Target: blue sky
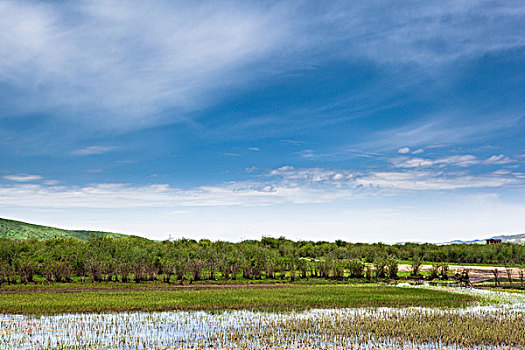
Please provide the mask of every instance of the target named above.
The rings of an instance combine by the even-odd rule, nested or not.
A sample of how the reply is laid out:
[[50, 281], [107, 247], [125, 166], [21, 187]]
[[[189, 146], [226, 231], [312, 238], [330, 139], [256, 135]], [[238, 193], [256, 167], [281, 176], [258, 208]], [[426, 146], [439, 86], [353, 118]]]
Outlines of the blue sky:
[[439, 241], [485, 237], [492, 234], [525, 232], [525, 9], [522, 1], [499, 1], [389, 2], [206, 2], [145, 2], [93, 1], [61, 2], [1, 1], [0, 10], [0, 216], [61, 227], [106, 230], [138, 234], [152, 238], [185, 237], [233, 240], [283, 235], [295, 239], [367, 241]]

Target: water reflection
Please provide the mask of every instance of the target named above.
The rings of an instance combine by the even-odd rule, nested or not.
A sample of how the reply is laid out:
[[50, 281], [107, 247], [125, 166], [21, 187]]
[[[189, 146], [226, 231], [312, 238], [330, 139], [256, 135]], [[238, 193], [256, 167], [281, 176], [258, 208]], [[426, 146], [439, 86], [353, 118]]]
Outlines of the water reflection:
[[[231, 311], [219, 313], [197, 312], [148, 312], [89, 314], [68, 314], [38, 317], [15, 315], [0, 315], [0, 349], [78, 349], [210, 349], [338, 349], [516, 349], [520, 348], [519, 337], [525, 330], [525, 295], [471, 290], [454, 290], [458, 292], [485, 296], [492, 304], [483, 303], [466, 309], [445, 310], [418, 308], [404, 308], [318, 309], [299, 312], [275, 313], [244, 311]], [[459, 336], [451, 333], [451, 327], [466, 327], [466, 331]], [[499, 327], [497, 338], [490, 332], [494, 327]]]

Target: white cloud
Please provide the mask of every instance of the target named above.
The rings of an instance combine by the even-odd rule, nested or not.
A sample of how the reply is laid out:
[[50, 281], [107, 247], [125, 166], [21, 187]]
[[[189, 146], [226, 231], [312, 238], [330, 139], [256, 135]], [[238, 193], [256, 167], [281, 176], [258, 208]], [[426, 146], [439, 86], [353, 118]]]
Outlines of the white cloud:
[[81, 155], [79, 156], [86, 155], [94, 155], [103, 154], [111, 151], [115, 148], [113, 147], [99, 146], [91, 146], [75, 150], [71, 152], [71, 154], [76, 155]]
[[294, 153], [297, 155], [301, 158], [307, 159], [310, 160], [317, 160], [322, 159], [333, 158], [335, 154], [333, 154], [319, 153], [311, 149], [305, 149]]
[[[494, 172], [483, 174], [471, 174], [463, 172], [446, 171], [440, 168], [436, 170], [420, 170], [414, 169], [399, 171], [382, 171], [360, 172], [349, 170], [332, 170], [320, 168], [308, 168], [298, 169], [288, 166], [271, 171], [269, 175], [278, 177], [280, 185], [291, 185], [303, 188], [313, 188], [317, 190], [330, 192], [332, 196], [348, 197], [351, 193], [355, 195], [365, 188], [374, 191], [373, 195], [380, 195], [382, 190], [387, 195], [390, 190], [413, 191], [423, 191], [444, 190], [494, 188], [509, 186], [524, 186], [523, 178], [517, 172]], [[468, 158], [458, 162], [469, 162]]]
[[450, 156], [442, 158], [437, 159], [436, 158], [435, 163], [439, 165], [443, 164], [444, 165], [454, 165], [464, 167], [466, 167], [480, 163], [476, 156], [472, 155], [453, 155], [455, 156]]
[[413, 155], [420, 154], [424, 152], [424, 150], [420, 148], [421, 149], [418, 149], [412, 152]]
[[27, 198], [31, 198], [31, 207], [38, 208], [105, 208], [109, 209], [201, 207], [206, 206], [264, 206], [272, 204], [289, 203], [324, 203], [332, 201], [334, 198], [352, 195], [348, 193], [336, 193], [328, 189], [324, 191], [318, 189], [289, 184], [278, 184], [254, 182], [239, 182], [237, 183], [227, 183], [215, 186], [202, 186], [189, 189], [182, 189], [163, 184], [159, 185], [146, 185], [142, 186], [126, 184], [95, 184], [87, 186], [54, 186], [30, 185], [0, 186], [0, 206], [28, 206]]
[[22, 174], [18, 175], [9, 175], [3, 176], [4, 179], [9, 181], [20, 182], [31, 182], [38, 181], [43, 179], [43, 177], [39, 175], [33, 175]]
[[283, 167], [270, 171], [269, 175], [278, 177], [288, 182], [293, 182], [297, 181], [311, 183], [321, 183], [332, 182], [332, 180], [338, 181], [344, 178], [351, 178], [353, 173], [352, 171], [346, 170], [347, 171], [339, 170], [338, 171], [320, 168], [301, 168], [297, 169], [291, 166], [283, 166]]
[[271, 175], [278, 175], [285, 172], [293, 171], [294, 169], [294, 167], [292, 166], [282, 166], [282, 167], [275, 169], [271, 171]]
[[410, 152], [410, 148], [408, 147], [402, 147], [404, 148], [400, 148], [398, 151], [398, 153], [403, 154], [409, 153]]
[[467, 167], [478, 164], [497, 165], [502, 165], [516, 162], [517, 161], [503, 154], [498, 155], [494, 155], [484, 160], [479, 159], [473, 155], [457, 155], [439, 158], [435, 159], [421, 158], [416, 157], [412, 158], [405, 157], [393, 158], [391, 161], [395, 167], [402, 168], [414, 168], [438, 166], [436, 167], [451, 166]]
[[227, 152], [223, 153], [223, 154], [230, 157], [238, 157], [242, 155], [239, 153], [234, 153]]
[[60, 181], [55, 180], [46, 180], [41, 183], [45, 184], [43, 185], [54, 186], [60, 183], [58, 182]]
[[455, 166], [466, 167], [477, 164], [481, 163], [479, 159], [475, 156], [471, 155], [456, 155], [434, 159], [418, 158], [408, 158], [404, 157], [400, 158], [395, 158], [391, 160], [395, 167], [404, 168], [410, 168], [427, 167], [436, 166], [440, 167], [447, 166]]
[[395, 167], [409, 168], [424, 167], [428, 167], [434, 165], [434, 161], [430, 160], [431, 159], [415, 158], [404, 158], [400, 159], [396, 158], [391, 161], [393, 162]]
[[[462, 174], [446, 174], [426, 171], [390, 172], [373, 172], [369, 174], [352, 175], [318, 169], [298, 169], [294, 172], [279, 172], [280, 181], [271, 180], [263, 182], [236, 182], [210, 186], [203, 186], [187, 189], [177, 188], [167, 185], [96, 184], [85, 186], [46, 186], [35, 184], [22, 184], [7, 186], [0, 186], [0, 206], [4, 207], [65, 208], [105, 208], [109, 209], [144, 208], [169, 208], [215, 206], [264, 206], [288, 203], [330, 203], [336, 200], [361, 197], [364, 191], [373, 191], [374, 196], [381, 195], [381, 191], [386, 191], [384, 195], [389, 195], [391, 190], [411, 191], [450, 190], [469, 188], [493, 188], [511, 185], [523, 185], [523, 180], [511, 174], [487, 174], [474, 176]], [[29, 205], [26, 198], [32, 198]]]
[[179, 116], [186, 111], [205, 107], [204, 103], [221, 94], [210, 94], [220, 88], [232, 88], [258, 74], [253, 68], [242, 69], [267, 57], [269, 52], [285, 48], [290, 30], [289, 9], [285, 6], [248, 5], [241, 3], [216, 4], [211, 2], [191, 5], [184, 3], [158, 2], [154, 3], [106, 1], [80, 1], [67, 6], [50, 3], [4, 2], [0, 6], [0, 49], [4, 54], [0, 59], [0, 79], [14, 88], [20, 95], [5, 103], [18, 113], [47, 110], [55, 111], [61, 118], [80, 118], [95, 128], [135, 128], [160, 122], [158, 114], [169, 108], [173, 119], [184, 120]]
[[153, 124], [167, 122], [160, 114], [170, 110], [169, 122], [185, 120], [187, 112], [205, 107], [230, 91], [248, 82], [331, 59], [362, 59], [382, 63], [405, 63], [433, 67], [465, 57], [481, 56], [489, 52], [524, 46], [523, 21], [524, 5], [519, 3], [477, 2], [465, 3], [451, 0], [437, 4], [424, 2], [394, 8], [382, 2], [337, 2], [315, 7], [313, 12], [303, 4], [292, 3], [202, 2], [197, 4], [182, 2], [159, 2], [77, 1], [68, 5], [52, 2], [1, 2], [0, 7], [0, 52], [0, 81], [17, 94], [2, 100], [4, 115], [46, 111], [58, 117], [86, 123], [95, 128], [138, 128]]
[[[285, 205], [321, 205], [329, 207], [343, 203], [351, 203], [355, 200], [365, 200], [381, 198], [388, 199], [424, 191], [427, 195], [444, 191], [455, 191], [464, 189], [484, 191], [501, 188], [525, 188], [525, 176], [520, 172], [498, 171], [485, 174], [470, 174], [466, 171], [458, 172], [449, 172], [444, 169], [434, 169], [420, 170], [356, 172], [348, 169], [298, 168], [285, 166], [265, 173], [253, 175], [253, 181], [232, 182], [187, 188], [179, 188], [167, 184], [141, 185], [114, 183], [101, 183], [81, 186], [69, 185], [61, 185], [55, 182], [5, 184], [0, 186], [0, 209], [5, 210], [16, 208], [32, 212], [40, 210], [110, 210], [115, 211], [146, 210], [155, 212], [166, 210], [172, 211], [194, 208], [205, 210], [212, 208], [234, 208], [241, 210], [252, 208], [275, 208]], [[15, 180], [29, 182], [29, 175], [19, 175]], [[33, 177], [31, 181], [42, 180], [42, 177]]]
[[484, 163], [489, 164], [496, 165], [500, 165], [507, 164], [515, 162], [515, 160], [509, 157], [504, 155], [505, 154], [501, 154], [499, 155], [494, 155], [485, 160]]
[[374, 172], [366, 176], [360, 177], [356, 179], [356, 183], [360, 185], [385, 189], [391, 189], [417, 191], [470, 189], [493, 188], [515, 185], [523, 185], [523, 181], [511, 174], [489, 174], [471, 175], [460, 173], [449, 173], [426, 171], [393, 172], [385, 171], [383, 172]]

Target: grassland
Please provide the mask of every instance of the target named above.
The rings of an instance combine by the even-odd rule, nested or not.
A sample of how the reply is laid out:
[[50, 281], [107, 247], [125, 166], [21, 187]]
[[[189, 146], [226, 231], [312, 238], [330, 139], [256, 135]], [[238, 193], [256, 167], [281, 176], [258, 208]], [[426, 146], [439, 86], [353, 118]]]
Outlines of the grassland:
[[117, 233], [93, 231], [79, 230], [67, 230], [51, 227], [31, 224], [19, 221], [11, 220], [0, 218], [0, 238], [21, 239], [19, 240], [28, 239], [38, 239], [40, 240], [56, 238], [75, 238], [84, 241], [88, 240], [91, 236], [102, 237], [112, 237], [116, 238], [125, 237], [126, 235]]
[[286, 310], [300, 310], [314, 308], [344, 308], [367, 307], [408, 307], [413, 306], [446, 308], [453, 307], [462, 307], [475, 300], [475, 297], [432, 290], [398, 288], [390, 286], [341, 284], [342, 285], [288, 285], [284, 286], [266, 285], [255, 287], [231, 287], [223, 286], [192, 288], [152, 289], [111, 289], [87, 291], [72, 291], [62, 292], [56, 289], [38, 292], [2, 291], [0, 295], [0, 313], [27, 314], [49, 314], [89, 312], [152, 311], [177, 310], [219, 310], [240, 309], [277, 311]]

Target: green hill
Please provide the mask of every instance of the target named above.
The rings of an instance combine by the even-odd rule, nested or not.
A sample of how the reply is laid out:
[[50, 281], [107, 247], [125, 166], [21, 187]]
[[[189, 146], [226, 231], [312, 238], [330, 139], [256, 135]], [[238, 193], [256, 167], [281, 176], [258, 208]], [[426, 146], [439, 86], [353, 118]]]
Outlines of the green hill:
[[104, 236], [118, 238], [127, 236], [127, 235], [115, 233], [94, 231], [74, 230], [66, 230], [52, 227], [36, 225], [13, 220], [11, 220], [0, 218], [0, 238], [25, 239], [33, 238], [38, 239], [63, 238], [72, 237], [84, 241], [93, 235], [96, 236]]

